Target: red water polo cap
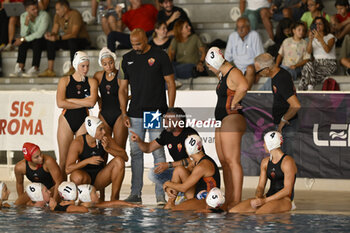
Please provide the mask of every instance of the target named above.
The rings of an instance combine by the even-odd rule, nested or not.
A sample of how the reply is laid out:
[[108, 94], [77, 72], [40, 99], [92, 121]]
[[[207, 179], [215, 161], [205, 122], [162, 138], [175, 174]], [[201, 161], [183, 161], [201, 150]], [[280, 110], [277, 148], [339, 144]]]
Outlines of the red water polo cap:
[[38, 145], [31, 143], [27, 142], [23, 144], [23, 148], [22, 149], [24, 156], [24, 158], [28, 161], [32, 161], [32, 155], [38, 150], [40, 150], [39, 146], [36, 146]]

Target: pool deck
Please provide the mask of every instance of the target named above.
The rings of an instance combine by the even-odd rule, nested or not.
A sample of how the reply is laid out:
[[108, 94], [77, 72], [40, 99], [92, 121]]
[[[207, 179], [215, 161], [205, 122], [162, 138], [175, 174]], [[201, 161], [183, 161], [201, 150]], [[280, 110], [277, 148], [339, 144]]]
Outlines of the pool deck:
[[[291, 213], [300, 214], [333, 214], [350, 215], [350, 192], [346, 191], [333, 191], [311, 190], [299, 190], [295, 189], [295, 203], [298, 208]], [[155, 207], [156, 203], [154, 192], [154, 185], [146, 184], [143, 188], [143, 196], [142, 194], [143, 205]], [[15, 182], [11, 181], [6, 181], [11, 193], [9, 200], [10, 202], [15, 200], [17, 197], [15, 185]], [[130, 189], [130, 184], [123, 184], [121, 191], [121, 200], [125, 199], [129, 195]], [[251, 188], [243, 188], [243, 200], [254, 196], [255, 189]], [[106, 199], [109, 199], [111, 185], [106, 188]]]

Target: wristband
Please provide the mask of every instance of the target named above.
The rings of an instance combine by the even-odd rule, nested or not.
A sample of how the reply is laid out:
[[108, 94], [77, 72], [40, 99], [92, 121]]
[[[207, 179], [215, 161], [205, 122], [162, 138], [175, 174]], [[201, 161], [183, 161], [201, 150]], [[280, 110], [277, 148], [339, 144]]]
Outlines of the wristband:
[[168, 163], [168, 168], [173, 168], [173, 163], [171, 162]]
[[285, 119], [284, 120], [284, 116], [282, 116], [281, 121], [285, 123], [289, 124], [289, 121]]

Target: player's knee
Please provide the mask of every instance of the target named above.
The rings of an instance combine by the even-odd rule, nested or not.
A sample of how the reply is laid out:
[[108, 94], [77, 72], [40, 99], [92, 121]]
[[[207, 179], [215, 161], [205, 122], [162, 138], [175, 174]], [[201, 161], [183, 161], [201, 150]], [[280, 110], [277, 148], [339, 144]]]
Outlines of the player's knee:
[[113, 166], [119, 169], [120, 169], [124, 170], [125, 168], [125, 161], [119, 157], [115, 157], [111, 162], [113, 163]]
[[74, 171], [71, 175], [70, 178], [71, 182], [75, 183], [77, 185], [83, 184], [83, 179], [82, 175], [78, 172]]

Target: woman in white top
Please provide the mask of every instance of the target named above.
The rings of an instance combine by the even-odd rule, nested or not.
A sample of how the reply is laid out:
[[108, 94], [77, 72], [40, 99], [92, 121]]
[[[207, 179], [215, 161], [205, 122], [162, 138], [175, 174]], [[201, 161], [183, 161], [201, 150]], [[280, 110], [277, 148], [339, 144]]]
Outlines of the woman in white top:
[[336, 39], [334, 35], [330, 33], [330, 27], [328, 22], [325, 18], [321, 17], [316, 17], [313, 22], [310, 28], [309, 37], [309, 41], [307, 47], [307, 53], [313, 54], [314, 60], [310, 61], [304, 65], [301, 78], [299, 85], [299, 90], [313, 90], [314, 86], [322, 82], [327, 76], [331, 75], [336, 72], [337, 66], [336, 62], [335, 43]]

